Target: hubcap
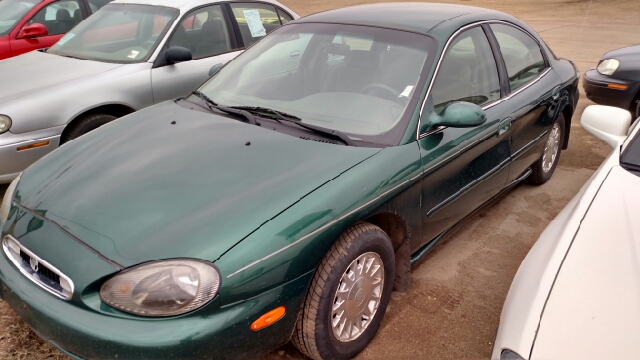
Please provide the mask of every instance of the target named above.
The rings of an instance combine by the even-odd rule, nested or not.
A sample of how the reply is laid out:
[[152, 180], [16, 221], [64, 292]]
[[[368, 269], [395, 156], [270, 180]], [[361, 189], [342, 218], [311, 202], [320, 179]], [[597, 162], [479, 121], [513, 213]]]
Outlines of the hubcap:
[[554, 163], [557, 156], [559, 150], [560, 138], [560, 127], [559, 123], [554, 123], [554, 124], [547, 140], [543, 154], [542, 165], [543, 171], [546, 173], [550, 171]]
[[368, 252], [355, 259], [347, 268], [341, 278], [333, 301], [330, 321], [332, 325], [333, 333], [337, 340], [344, 342], [352, 341], [361, 335], [373, 319], [380, 304], [384, 283], [384, 265], [377, 253]]

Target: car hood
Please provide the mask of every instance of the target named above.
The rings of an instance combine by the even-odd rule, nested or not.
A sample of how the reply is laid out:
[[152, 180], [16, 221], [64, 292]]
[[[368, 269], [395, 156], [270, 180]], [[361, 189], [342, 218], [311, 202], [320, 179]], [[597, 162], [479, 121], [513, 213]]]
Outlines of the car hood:
[[585, 359], [590, 358], [623, 359], [640, 357], [640, 258], [640, 223], [636, 221], [640, 208], [640, 178], [618, 166], [614, 166], [609, 173], [583, 220], [557, 276], [541, 318], [538, 333], [534, 343], [531, 359]]
[[603, 55], [602, 60], [609, 59], [616, 59], [620, 61], [620, 66], [611, 77], [622, 79], [640, 81], [640, 45], [613, 50]]
[[11, 86], [0, 86], [0, 103], [20, 99], [25, 96], [42, 91], [50, 91], [54, 88], [77, 79], [98, 74], [122, 66], [122, 64], [105, 63], [96, 61], [75, 59], [46, 53], [39, 51], [34, 51], [2, 61], [0, 68], [0, 78], [4, 84], [11, 84]]
[[35, 210], [105, 256], [125, 267], [149, 260], [180, 257], [199, 258], [214, 261], [249, 234], [309, 193], [381, 150], [374, 148], [359, 148], [304, 140], [230, 118], [185, 108], [172, 102], [166, 102], [117, 120], [62, 147], [24, 171], [15, 198], [29, 209]]

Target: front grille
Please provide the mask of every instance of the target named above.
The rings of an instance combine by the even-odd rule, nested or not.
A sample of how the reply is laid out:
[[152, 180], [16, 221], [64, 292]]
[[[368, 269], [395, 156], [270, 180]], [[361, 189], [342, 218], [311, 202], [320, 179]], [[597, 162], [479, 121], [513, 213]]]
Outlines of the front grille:
[[10, 235], [6, 235], [2, 240], [2, 245], [4, 252], [7, 257], [13, 264], [25, 277], [53, 295], [65, 300], [71, 300], [74, 290], [73, 281], [58, 269], [23, 246], [20, 242]]
[[[39, 275], [47, 279], [56, 284], [60, 285], [60, 276], [56, 274], [44, 265], [40, 263], [38, 265], [37, 272]], [[25, 264], [23, 265], [27, 267], [31, 267], [31, 262], [32, 258], [29, 255], [22, 251], [20, 251], [20, 256]]]

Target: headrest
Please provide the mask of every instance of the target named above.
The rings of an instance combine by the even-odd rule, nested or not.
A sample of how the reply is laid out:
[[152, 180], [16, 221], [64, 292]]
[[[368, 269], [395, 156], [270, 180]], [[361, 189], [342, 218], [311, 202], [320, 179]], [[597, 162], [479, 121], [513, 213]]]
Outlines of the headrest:
[[64, 9], [58, 9], [56, 13], [56, 20], [59, 21], [67, 21], [71, 20], [71, 16], [68, 10]]
[[212, 18], [214, 19], [210, 19], [204, 23], [201, 30], [203, 35], [203, 39], [207, 41], [220, 42], [225, 42], [226, 40], [224, 35], [223, 20], [216, 18]]
[[378, 68], [380, 62], [378, 53], [372, 51], [358, 50], [351, 50], [345, 58], [345, 63], [349, 65], [353, 65], [357, 66], [373, 68]]

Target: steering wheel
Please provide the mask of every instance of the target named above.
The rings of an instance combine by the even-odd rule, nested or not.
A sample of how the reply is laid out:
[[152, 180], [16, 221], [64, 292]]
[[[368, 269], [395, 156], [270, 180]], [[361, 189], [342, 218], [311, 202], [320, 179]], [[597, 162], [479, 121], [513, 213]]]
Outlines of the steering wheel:
[[399, 97], [397, 90], [385, 84], [381, 83], [373, 83], [364, 87], [361, 92], [365, 94], [369, 93], [373, 90], [381, 90], [385, 92], [390, 96], [383, 97], [386, 99], [395, 101], [405, 106], [408, 99], [405, 97]]
[[151, 48], [155, 43], [155, 41], [151, 40], [147, 40], [140, 46], [142, 47], [146, 49], [146, 50], [150, 50]]

